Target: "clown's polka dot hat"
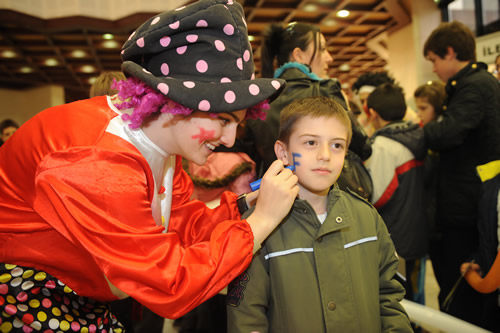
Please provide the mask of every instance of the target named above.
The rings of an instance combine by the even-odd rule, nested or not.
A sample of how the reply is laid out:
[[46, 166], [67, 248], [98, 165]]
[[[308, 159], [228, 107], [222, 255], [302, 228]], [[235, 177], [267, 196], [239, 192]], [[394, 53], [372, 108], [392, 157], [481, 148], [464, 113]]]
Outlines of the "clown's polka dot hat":
[[219, 112], [229, 112], [249, 108], [267, 99], [272, 99], [277, 96], [286, 83], [279, 79], [255, 78], [252, 50], [248, 40], [246, 23], [242, 6], [232, 0], [201, 0], [190, 5], [160, 14], [149, 20], [132, 33], [122, 50], [122, 70], [128, 75], [138, 78], [154, 89], [162, 93], [169, 98], [189, 108], [202, 111]]

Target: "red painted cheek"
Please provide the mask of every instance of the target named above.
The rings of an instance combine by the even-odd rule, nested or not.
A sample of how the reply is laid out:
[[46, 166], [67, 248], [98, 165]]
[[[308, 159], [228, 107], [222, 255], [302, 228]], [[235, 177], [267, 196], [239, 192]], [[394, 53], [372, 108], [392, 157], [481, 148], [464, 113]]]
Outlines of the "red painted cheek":
[[200, 130], [199, 134], [195, 135], [192, 136], [192, 139], [198, 139], [199, 143], [203, 143], [202, 142], [211, 140], [215, 138], [215, 130], [207, 130], [201, 127], [198, 129]]

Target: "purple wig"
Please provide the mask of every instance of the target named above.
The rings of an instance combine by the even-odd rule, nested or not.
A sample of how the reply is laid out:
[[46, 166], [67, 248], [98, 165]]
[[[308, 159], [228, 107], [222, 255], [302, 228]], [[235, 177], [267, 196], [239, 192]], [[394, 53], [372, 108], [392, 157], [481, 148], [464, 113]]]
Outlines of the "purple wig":
[[[156, 91], [135, 77], [129, 77], [128, 79], [120, 81], [113, 80], [112, 89], [118, 90], [118, 97], [122, 102], [114, 104], [119, 110], [133, 108], [132, 114], [123, 114], [121, 118], [125, 121], [130, 121], [129, 127], [134, 129], [140, 127], [146, 117], [157, 111], [188, 116], [194, 111], [168, 98], [164, 95]], [[259, 119], [264, 120], [266, 116], [265, 110], [269, 109], [269, 104], [266, 99], [258, 104], [248, 109], [246, 115], [246, 119]], [[216, 117], [216, 114], [210, 114]]]

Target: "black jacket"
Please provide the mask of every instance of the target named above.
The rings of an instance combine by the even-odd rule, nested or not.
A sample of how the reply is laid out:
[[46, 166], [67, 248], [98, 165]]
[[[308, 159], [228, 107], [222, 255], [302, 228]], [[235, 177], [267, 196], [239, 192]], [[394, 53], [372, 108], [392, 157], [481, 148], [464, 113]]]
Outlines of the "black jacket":
[[[272, 102], [265, 121], [255, 120], [248, 120], [246, 124], [246, 132], [247, 130], [246, 143], [247, 147], [253, 145], [249, 142], [255, 142], [256, 151], [250, 152], [250, 156], [259, 164], [261, 161], [261, 168], [257, 167], [258, 173], [262, 175], [276, 158], [274, 151], [274, 144], [278, 137], [279, 132], [280, 114], [281, 110], [294, 100], [312, 96], [325, 96], [333, 98], [337, 101], [347, 110], [346, 102], [341, 92], [341, 88], [339, 82], [335, 79], [330, 79], [322, 80], [314, 77], [303, 64], [289, 63], [282, 67], [283, 70], [279, 78], [286, 80], [286, 86], [284, 90], [277, 99]], [[368, 138], [360, 126], [353, 122], [353, 136], [348, 150], [354, 151], [363, 161], [370, 156], [371, 150]]]
[[497, 80], [485, 68], [484, 64], [471, 62], [454, 76], [449, 79], [446, 86], [448, 98], [443, 111], [442, 121], [429, 123], [424, 128], [425, 138], [427, 147], [440, 153], [440, 162], [438, 170], [437, 209], [437, 226], [443, 228], [476, 228], [477, 219], [478, 201], [480, 194], [480, 180], [476, 172], [476, 166], [495, 160], [500, 159], [500, 86]]

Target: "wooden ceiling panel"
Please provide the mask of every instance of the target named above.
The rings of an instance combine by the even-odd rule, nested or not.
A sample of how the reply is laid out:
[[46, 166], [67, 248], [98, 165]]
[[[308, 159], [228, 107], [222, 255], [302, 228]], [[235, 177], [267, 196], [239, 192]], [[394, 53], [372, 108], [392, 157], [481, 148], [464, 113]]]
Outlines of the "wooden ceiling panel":
[[[23, 89], [45, 84], [61, 84], [65, 88], [68, 102], [87, 97], [91, 78], [96, 76], [102, 70], [121, 70], [120, 48], [135, 28], [157, 13], [140, 12], [114, 21], [80, 16], [46, 20], [9, 10], [0, 10], [0, 88]], [[350, 83], [366, 71], [382, 70], [387, 63], [366, 46], [366, 42], [384, 32], [391, 31], [409, 23], [408, 11], [400, 1], [392, 0], [236, 0], [244, 6], [249, 34], [253, 36], [251, 43], [258, 77], [260, 66], [260, 46], [262, 42], [262, 33], [270, 23], [308, 22], [319, 26], [327, 41], [327, 46], [334, 60], [330, 66], [330, 75], [338, 78], [344, 83]], [[339, 10], [350, 10], [350, 16], [343, 18], [336, 16]], [[103, 33], [113, 33], [115, 46], [103, 37]], [[55, 58], [59, 63], [55, 66], [49, 66], [44, 62], [49, 58]], [[339, 66], [347, 67], [351, 68], [347, 71], [341, 71]], [[84, 51], [76, 58], [74, 51]], [[86, 66], [94, 66], [95, 72]], [[185, 0], [189, 4], [195, 0]]]

